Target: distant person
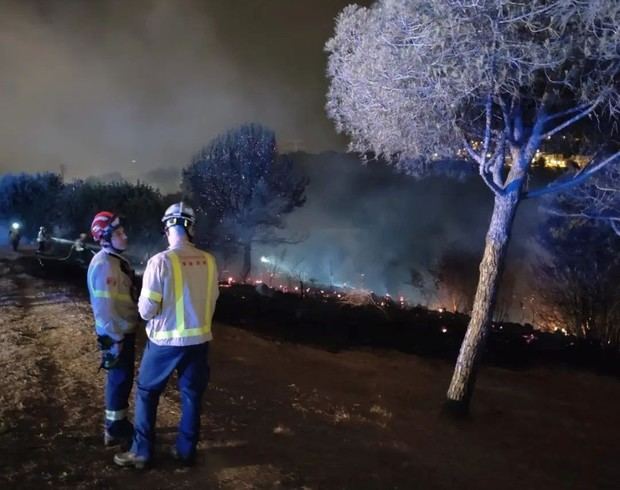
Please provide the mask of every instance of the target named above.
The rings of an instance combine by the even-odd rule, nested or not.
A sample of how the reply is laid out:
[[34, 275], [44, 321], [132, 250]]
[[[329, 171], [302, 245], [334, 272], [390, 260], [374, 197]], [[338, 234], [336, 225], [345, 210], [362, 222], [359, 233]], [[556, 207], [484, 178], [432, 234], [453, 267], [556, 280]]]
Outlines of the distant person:
[[13, 223], [9, 231], [9, 240], [13, 251], [18, 252], [19, 243], [21, 238], [21, 226], [17, 223]]
[[128, 239], [118, 217], [104, 210], [94, 217], [91, 227], [92, 238], [103, 247], [92, 259], [88, 268], [87, 279], [94, 319], [98, 345], [102, 353], [101, 368], [106, 369], [104, 440], [106, 446], [120, 445], [129, 446], [133, 432], [133, 427], [127, 416], [129, 398], [133, 382], [135, 355], [135, 331], [140, 321], [136, 304], [137, 299], [133, 285], [134, 274], [129, 262], [122, 255], [128, 244]]
[[[86, 246], [87, 234], [82, 232], [74, 242], [72, 246], [71, 253], [75, 252], [77, 260], [87, 264], [95, 253]], [[135, 279], [132, 275], [132, 281], [135, 281]]]
[[190, 207], [181, 202], [168, 207], [162, 219], [164, 229], [169, 245], [168, 249], [152, 257], [148, 262], [144, 273], [142, 289], [139, 299], [139, 313], [147, 322], [146, 330], [148, 338], [138, 374], [135, 409], [135, 431], [130, 451], [115, 455], [114, 462], [121, 466], [144, 468], [152, 458], [157, 407], [159, 399], [171, 374], [176, 370], [178, 378], [182, 412], [175, 446], [172, 450], [172, 456], [187, 466], [194, 462], [199, 435], [202, 398], [209, 379], [209, 366], [208, 361], [209, 343], [212, 339], [212, 319], [218, 294], [217, 269], [214, 256], [195, 247], [192, 242], [194, 233], [195, 213]]
[[82, 252], [86, 249], [85, 243], [87, 238], [87, 234], [85, 233], [80, 233], [79, 237], [74, 241], [73, 247], [76, 252]]
[[37, 250], [38, 253], [44, 253], [47, 248], [47, 246], [49, 239], [49, 235], [45, 226], [41, 226], [37, 235], [37, 239], [36, 239], [38, 247]]

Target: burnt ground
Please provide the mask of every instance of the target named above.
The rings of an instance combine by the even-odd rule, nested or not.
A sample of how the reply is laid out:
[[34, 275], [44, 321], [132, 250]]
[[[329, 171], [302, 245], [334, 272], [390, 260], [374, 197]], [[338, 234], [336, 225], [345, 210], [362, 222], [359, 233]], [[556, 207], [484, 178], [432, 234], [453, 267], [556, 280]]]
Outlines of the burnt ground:
[[179, 468], [165, 453], [174, 438], [179, 411], [174, 379], [160, 404], [158, 422], [159, 450], [152, 469], [140, 472], [115, 467], [111, 461], [115, 450], [102, 447], [103, 373], [97, 373], [98, 359], [92, 329], [92, 318], [84, 289], [78, 285], [31, 276], [12, 259], [0, 262], [0, 488], [187, 488], [428, 489], [572, 489], [617, 488], [620, 468], [617, 462], [620, 446], [620, 384], [616, 378], [561, 367], [541, 366], [515, 370], [485, 366], [479, 375], [471, 418], [457, 422], [439, 415], [452, 367], [449, 362], [389, 350], [363, 349], [335, 352], [298, 343], [266, 339], [250, 331], [222, 324], [215, 325], [211, 359], [212, 379], [207, 392], [197, 467]]

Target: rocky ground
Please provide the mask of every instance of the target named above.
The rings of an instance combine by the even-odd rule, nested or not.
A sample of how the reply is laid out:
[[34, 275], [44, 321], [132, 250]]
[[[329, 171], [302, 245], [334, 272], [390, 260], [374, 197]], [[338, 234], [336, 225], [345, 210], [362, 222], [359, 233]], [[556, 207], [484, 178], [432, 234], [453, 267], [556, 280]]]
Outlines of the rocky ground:
[[141, 472], [114, 467], [112, 459], [115, 450], [102, 447], [103, 373], [97, 373], [98, 357], [92, 332], [92, 319], [84, 287], [74, 284], [32, 277], [5, 252], [0, 267], [0, 488], [203, 488], [226, 489], [300, 488], [315, 489], [454, 489], [573, 489], [618, 488], [620, 436], [620, 382], [615, 378], [559, 368], [516, 370], [484, 367], [479, 377], [471, 419], [456, 422], [440, 416], [440, 408], [451, 373], [451, 364], [390, 351], [362, 350], [335, 353], [302, 345], [265, 339], [245, 329], [217, 324], [212, 348], [212, 379], [207, 393], [197, 467], [180, 469], [165, 453], [173, 439], [179, 414], [178, 398], [173, 379], [160, 405], [158, 422], [160, 446], [152, 468]]

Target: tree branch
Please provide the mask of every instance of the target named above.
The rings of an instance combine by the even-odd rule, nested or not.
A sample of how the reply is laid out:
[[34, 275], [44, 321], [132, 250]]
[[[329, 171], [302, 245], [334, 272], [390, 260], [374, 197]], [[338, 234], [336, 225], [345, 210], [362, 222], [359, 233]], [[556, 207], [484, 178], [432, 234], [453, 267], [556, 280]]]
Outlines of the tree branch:
[[611, 227], [616, 234], [620, 236], [620, 217], [608, 216], [603, 216], [581, 212], [582, 213], [570, 213], [562, 211], [552, 208], [548, 207], [544, 207], [543, 210], [547, 213], [552, 215], [561, 217], [566, 218], [580, 218], [592, 220], [608, 221]]
[[581, 170], [572, 178], [569, 180], [562, 182], [553, 183], [546, 187], [532, 191], [527, 192], [522, 196], [525, 199], [541, 196], [547, 194], [560, 192], [568, 189], [588, 179], [593, 174], [620, 156], [620, 150], [599, 163], [593, 164], [592, 161]]
[[490, 174], [487, 172], [480, 165], [480, 169], [479, 173], [483, 181], [492, 192], [497, 196], [502, 196], [506, 194], [506, 192], [504, 188], [497, 185]]
[[464, 135], [463, 138], [463, 142], [465, 146], [465, 148], [468, 153], [473, 160], [480, 165], [483, 163], [483, 159], [471, 146], [467, 140], [467, 139]]
[[[506, 194], [506, 190], [503, 186], [499, 184], [497, 177], [496, 167], [500, 165], [503, 161], [503, 145], [499, 144], [494, 156], [493, 156], [489, 165], [479, 165], [479, 173], [483, 181], [496, 196], [502, 196]], [[493, 172], [488, 172], [490, 168]]]
[[510, 119], [510, 109], [506, 105], [506, 104], [501, 96], [499, 99], [499, 104], [502, 112], [502, 116], [504, 121], [504, 132], [506, 135], [507, 139], [510, 144], [514, 143], [511, 120]]
[[495, 184], [501, 187], [503, 186], [502, 172], [503, 170], [505, 159], [505, 152], [506, 132], [504, 131], [500, 137], [498, 141], [496, 152], [496, 157], [494, 160], [494, 162], [490, 168]]
[[485, 165], [490, 142], [491, 134], [492, 110], [492, 96], [490, 91], [487, 96], [485, 107], [485, 134], [483, 143], [482, 156], [482, 160], [481, 165], [484, 166]]
[[596, 105], [596, 103], [586, 103], [563, 111], [552, 114], [547, 115], [544, 122], [548, 122], [555, 119], [567, 116], [573, 113], [581, 111], [587, 109], [593, 105]]
[[574, 116], [568, 120], [551, 130], [543, 134], [541, 138], [548, 138], [557, 133], [563, 129], [571, 125], [584, 117], [588, 115], [593, 111], [597, 104], [592, 104], [589, 108]]

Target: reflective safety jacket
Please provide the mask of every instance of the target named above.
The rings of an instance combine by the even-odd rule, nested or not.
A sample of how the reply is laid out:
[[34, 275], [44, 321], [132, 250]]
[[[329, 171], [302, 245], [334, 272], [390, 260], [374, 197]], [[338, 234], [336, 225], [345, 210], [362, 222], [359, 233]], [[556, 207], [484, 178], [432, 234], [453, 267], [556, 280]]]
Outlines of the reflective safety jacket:
[[134, 332], [140, 321], [135, 301], [132, 297], [132, 287], [133, 271], [128, 261], [123, 257], [109, 250], [101, 249], [92, 259], [89, 265], [87, 276], [87, 281], [94, 318], [97, 335], [107, 335], [118, 341], [122, 340], [125, 334]]
[[149, 260], [143, 276], [143, 283], [138, 305], [140, 314], [147, 322], [146, 331], [150, 340], [158, 345], [179, 346], [194, 345], [210, 341], [213, 337], [211, 332], [212, 320], [216, 302], [219, 292], [217, 280], [218, 275], [215, 258], [210, 254], [195, 247], [189, 242], [183, 242], [154, 256]]

